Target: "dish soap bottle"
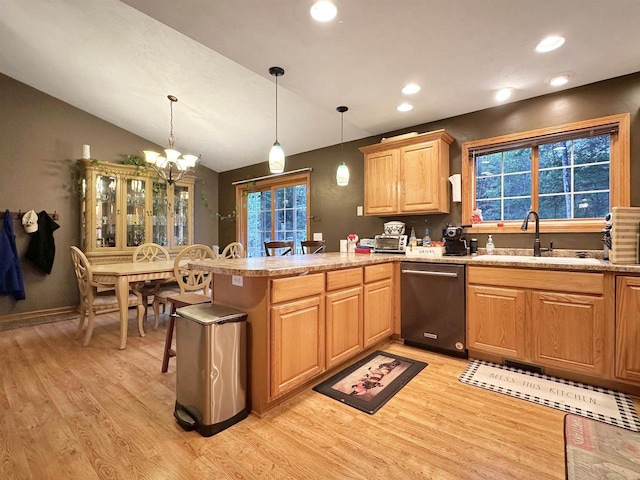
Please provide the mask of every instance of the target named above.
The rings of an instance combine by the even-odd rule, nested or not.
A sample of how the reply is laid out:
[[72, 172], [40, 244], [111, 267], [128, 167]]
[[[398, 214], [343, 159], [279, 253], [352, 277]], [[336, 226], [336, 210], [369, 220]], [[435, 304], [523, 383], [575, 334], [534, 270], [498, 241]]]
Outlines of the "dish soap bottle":
[[492, 235], [489, 235], [488, 240], [486, 244], [486, 254], [489, 255], [493, 255], [494, 253], [494, 245], [492, 237]]
[[428, 228], [425, 228], [425, 233], [423, 239], [423, 246], [428, 247], [431, 245], [431, 241]]
[[409, 239], [409, 244], [411, 248], [416, 247], [417, 244], [417, 240], [414, 227], [412, 227], [411, 232]]

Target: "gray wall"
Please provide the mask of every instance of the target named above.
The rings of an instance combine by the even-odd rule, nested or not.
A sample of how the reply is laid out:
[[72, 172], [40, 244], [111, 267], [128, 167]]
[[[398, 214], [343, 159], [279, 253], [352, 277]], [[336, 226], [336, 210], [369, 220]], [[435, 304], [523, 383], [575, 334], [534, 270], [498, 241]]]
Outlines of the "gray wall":
[[[329, 251], [337, 251], [340, 240], [350, 233], [356, 233], [362, 238], [381, 233], [383, 223], [391, 219], [406, 221], [408, 229], [413, 225], [420, 236], [427, 219], [432, 239], [440, 240], [446, 223], [461, 223], [461, 203], [452, 204], [451, 214], [398, 217], [356, 217], [356, 207], [364, 203], [363, 178], [363, 157], [357, 147], [378, 143], [381, 138], [414, 131], [421, 133], [444, 128], [455, 138], [450, 148], [450, 170], [451, 174], [461, 172], [461, 146], [463, 142], [626, 112], [631, 112], [631, 179], [637, 178], [640, 173], [640, 135], [638, 111], [640, 107], [640, 72], [590, 85], [412, 127], [357, 141], [344, 143], [344, 155], [351, 174], [350, 184], [346, 187], [338, 187], [335, 183], [335, 171], [340, 160], [340, 149], [338, 145], [287, 157], [286, 171], [311, 166], [311, 214], [318, 219], [311, 224], [311, 232], [323, 232]], [[221, 213], [227, 213], [233, 210], [235, 202], [235, 190], [231, 182], [269, 174], [265, 153], [264, 159], [252, 166], [221, 173], [219, 179]], [[600, 249], [602, 245], [600, 234], [554, 234], [540, 235], [544, 246], [552, 239], [555, 248], [586, 249]], [[527, 234], [493, 234], [496, 247], [533, 248], [533, 233]], [[220, 222], [220, 241], [222, 245], [235, 240], [235, 223]], [[631, 180], [631, 205], [640, 206], [640, 182]], [[479, 235], [480, 247], [485, 246], [487, 235]], [[286, 138], [280, 138], [281, 142], [286, 151]]]
[[[15, 302], [12, 297], [0, 296], [0, 321], [3, 316], [77, 305], [78, 297], [69, 251], [69, 245], [78, 245], [80, 240], [79, 199], [73, 190], [72, 173], [73, 160], [81, 157], [83, 144], [90, 144], [92, 157], [105, 161], [121, 162], [120, 154], [140, 154], [143, 149], [161, 147], [6, 76], [0, 73], [0, 90], [2, 97], [2, 114], [0, 120], [0, 210], [23, 211], [32, 210], [58, 213], [60, 228], [54, 233], [56, 255], [52, 273], [44, 276], [23, 258], [31, 238], [25, 233], [20, 220], [14, 220], [17, 247], [20, 255], [27, 300]], [[197, 167], [195, 193], [195, 242], [210, 244], [218, 242], [217, 222], [210, 218], [200, 199], [204, 193], [217, 210], [218, 174], [204, 167]]]

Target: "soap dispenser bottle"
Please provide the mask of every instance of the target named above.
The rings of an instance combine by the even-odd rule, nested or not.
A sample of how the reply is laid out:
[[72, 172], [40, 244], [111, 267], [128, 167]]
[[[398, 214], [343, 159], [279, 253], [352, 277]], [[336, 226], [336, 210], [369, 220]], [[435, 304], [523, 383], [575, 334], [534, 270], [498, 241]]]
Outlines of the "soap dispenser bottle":
[[494, 245], [492, 237], [492, 235], [489, 235], [488, 240], [486, 244], [486, 254], [489, 255], [493, 255], [494, 253]]

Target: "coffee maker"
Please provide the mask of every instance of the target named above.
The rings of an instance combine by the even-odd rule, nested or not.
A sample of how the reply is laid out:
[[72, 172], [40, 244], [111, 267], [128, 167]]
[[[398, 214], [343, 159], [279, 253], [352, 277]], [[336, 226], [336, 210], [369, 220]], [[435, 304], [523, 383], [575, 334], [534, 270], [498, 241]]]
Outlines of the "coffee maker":
[[467, 244], [463, 229], [471, 225], [454, 225], [448, 224], [443, 230], [443, 236], [445, 251], [444, 255], [457, 256], [463, 256], [467, 255]]

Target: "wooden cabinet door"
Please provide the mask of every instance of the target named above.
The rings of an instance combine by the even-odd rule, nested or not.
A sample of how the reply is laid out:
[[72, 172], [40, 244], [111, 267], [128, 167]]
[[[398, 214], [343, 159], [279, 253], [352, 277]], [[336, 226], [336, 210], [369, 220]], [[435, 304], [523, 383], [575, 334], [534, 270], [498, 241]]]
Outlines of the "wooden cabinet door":
[[440, 146], [441, 141], [438, 140], [400, 148], [399, 177], [399, 212], [413, 213], [418, 212], [449, 212], [448, 189], [448, 173], [449, 169], [448, 158], [446, 158], [446, 165], [441, 161]]
[[364, 349], [392, 335], [393, 317], [393, 291], [391, 279], [387, 279], [376, 282], [365, 284], [364, 289]]
[[469, 349], [474, 349], [514, 359], [525, 359], [525, 348], [524, 335], [526, 311], [525, 291], [521, 289], [516, 289], [501, 287], [489, 287], [470, 285], [468, 289], [467, 302], [467, 336]]
[[355, 355], [363, 350], [363, 311], [362, 286], [329, 293], [326, 296], [326, 367], [329, 368]]
[[603, 298], [599, 296], [592, 296], [554, 292], [540, 292], [532, 291], [531, 296], [531, 317], [533, 350], [532, 354], [534, 362], [571, 371], [593, 375], [605, 374], [604, 342], [605, 338]]
[[398, 194], [397, 190], [398, 172], [398, 149], [372, 153], [365, 156], [364, 171], [364, 189], [365, 193], [364, 204], [365, 214], [370, 215], [396, 213], [398, 206]]
[[274, 398], [292, 389], [324, 371], [325, 346], [324, 337], [324, 308], [321, 296], [316, 296], [285, 303], [271, 307], [271, 349], [270, 353], [271, 381], [270, 395]]
[[623, 276], [616, 279], [616, 339], [615, 372], [617, 377], [640, 382], [640, 277], [629, 277]]

